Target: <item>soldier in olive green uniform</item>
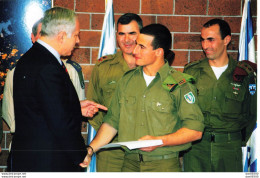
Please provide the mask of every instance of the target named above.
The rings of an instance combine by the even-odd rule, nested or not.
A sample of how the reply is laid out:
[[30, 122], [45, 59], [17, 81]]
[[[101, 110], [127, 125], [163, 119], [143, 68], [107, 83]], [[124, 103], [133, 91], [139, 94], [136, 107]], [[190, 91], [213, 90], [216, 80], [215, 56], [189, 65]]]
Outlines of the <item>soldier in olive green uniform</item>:
[[[115, 54], [102, 57], [95, 66], [92, 73], [90, 82], [88, 88], [87, 94], [87, 98], [108, 107], [109, 106], [116, 87], [119, 80], [123, 75], [126, 72], [135, 66], [135, 60], [132, 54], [135, 44], [136, 39], [142, 27], [142, 20], [137, 14], [127, 13], [120, 17], [117, 23], [117, 41], [121, 51], [120, 51]], [[97, 172], [120, 172], [123, 164], [124, 158], [124, 152], [121, 148], [114, 149], [102, 150], [97, 153]], [[89, 120], [89, 122], [96, 131], [98, 130], [102, 123], [106, 112], [100, 111], [94, 118]], [[116, 136], [112, 142], [117, 142], [117, 138]]]
[[227, 46], [231, 39], [231, 32], [229, 26], [224, 20], [214, 19], [205, 24], [202, 30], [201, 36], [202, 46], [207, 58], [189, 64], [185, 66], [184, 72], [193, 76], [196, 78], [196, 86], [198, 90], [198, 96], [199, 104], [204, 116], [205, 130], [202, 140], [194, 142], [190, 150], [184, 154], [184, 171], [209, 172], [234, 172], [242, 171], [242, 155], [241, 146], [245, 144], [249, 138], [256, 123], [256, 93], [250, 94], [249, 85], [255, 85], [256, 80], [254, 71], [246, 62], [238, 62], [227, 56]]
[[122, 171], [127, 172], [164, 172], [181, 171], [178, 157], [179, 151], [187, 149], [191, 145], [190, 142], [201, 138], [204, 127], [203, 120], [203, 116], [197, 102], [196, 93], [196, 89], [191, 83], [193, 80], [191, 76], [178, 72], [170, 67], [167, 61], [165, 63], [165, 57], [171, 54], [172, 58], [175, 54], [168, 49], [171, 47], [171, 35], [169, 31], [165, 26], [158, 24], [152, 24], [143, 28], [137, 39], [137, 45], [134, 50], [134, 54], [138, 67], [126, 73], [119, 82], [118, 84], [108, 112], [104, 119], [104, 121], [95, 138], [89, 145], [93, 148], [88, 148], [89, 155], [85, 158], [85, 164], [88, 165], [93, 151], [97, 151], [102, 146], [109, 142], [117, 132], [119, 141], [149, 140], [162, 139], [163, 145], [142, 148], [134, 150], [125, 149], [126, 153]]

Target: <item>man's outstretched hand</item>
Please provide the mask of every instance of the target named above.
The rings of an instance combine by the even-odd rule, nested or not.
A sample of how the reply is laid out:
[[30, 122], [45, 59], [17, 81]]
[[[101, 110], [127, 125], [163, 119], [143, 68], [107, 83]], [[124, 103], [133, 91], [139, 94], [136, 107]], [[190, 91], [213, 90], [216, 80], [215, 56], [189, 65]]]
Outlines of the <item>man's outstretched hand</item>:
[[96, 103], [92, 101], [86, 100], [82, 100], [84, 101], [80, 101], [81, 107], [81, 111], [83, 116], [88, 117], [93, 117], [95, 114], [96, 113], [100, 110], [98, 109], [107, 110], [107, 107], [104, 106]]

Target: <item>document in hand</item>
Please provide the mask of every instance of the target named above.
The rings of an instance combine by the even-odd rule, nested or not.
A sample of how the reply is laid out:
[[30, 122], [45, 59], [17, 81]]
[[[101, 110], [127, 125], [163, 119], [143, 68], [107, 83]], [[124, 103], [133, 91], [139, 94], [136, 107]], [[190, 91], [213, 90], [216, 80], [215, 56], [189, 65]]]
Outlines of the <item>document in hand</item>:
[[109, 148], [116, 147], [125, 146], [129, 149], [131, 150], [134, 149], [146, 147], [161, 145], [163, 144], [162, 140], [142, 140], [140, 141], [133, 141], [123, 142], [111, 143], [106, 145], [102, 147], [101, 146], [101, 150], [103, 148]]

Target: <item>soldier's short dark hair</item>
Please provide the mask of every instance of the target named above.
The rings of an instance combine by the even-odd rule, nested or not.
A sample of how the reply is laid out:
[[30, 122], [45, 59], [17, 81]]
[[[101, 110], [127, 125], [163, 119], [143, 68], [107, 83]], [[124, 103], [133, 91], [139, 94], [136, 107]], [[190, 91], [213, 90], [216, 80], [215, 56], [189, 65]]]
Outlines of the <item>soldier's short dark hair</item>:
[[168, 28], [165, 26], [161, 24], [151, 24], [142, 28], [140, 32], [142, 34], [153, 36], [154, 38], [152, 42], [153, 49], [155, 49], [162, 48], [164, 51], [164, 58], [168, 61], [170, 65], [173, 61], [175, 56], [174, 52], [170, 50], [172, 42], [172, 37], [170, 32]]
[[119, 23], [123, 25], [127, 25], [128, 24], [132, 21], [133, 21], [133, 20], [137, 22], [139, 29], [140, 31], [143, 27], [143, 25], [142, 20], [139, 15], [132, 13], [126, 13], [120, 17], [117, 22], [117, 28]]
[[214, 25], [219, 25], [220, 29], [220, 32], [222, 40], [227, 36], [230, 35], [231, 37], [231, 30], [229, 24], [225, 21], [221, 19], [212, 19], [210, 20], [203, 25], [203, 27], [207, 28]]

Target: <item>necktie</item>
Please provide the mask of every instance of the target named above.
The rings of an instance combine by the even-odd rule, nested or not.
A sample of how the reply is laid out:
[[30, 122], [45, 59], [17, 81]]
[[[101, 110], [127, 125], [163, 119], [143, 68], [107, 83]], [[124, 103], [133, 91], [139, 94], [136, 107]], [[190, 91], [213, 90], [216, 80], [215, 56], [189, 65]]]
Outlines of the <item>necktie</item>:
[[62, 67], [65, 71], [67, 74], [68, 72], [63, 62], [62, 63]]

